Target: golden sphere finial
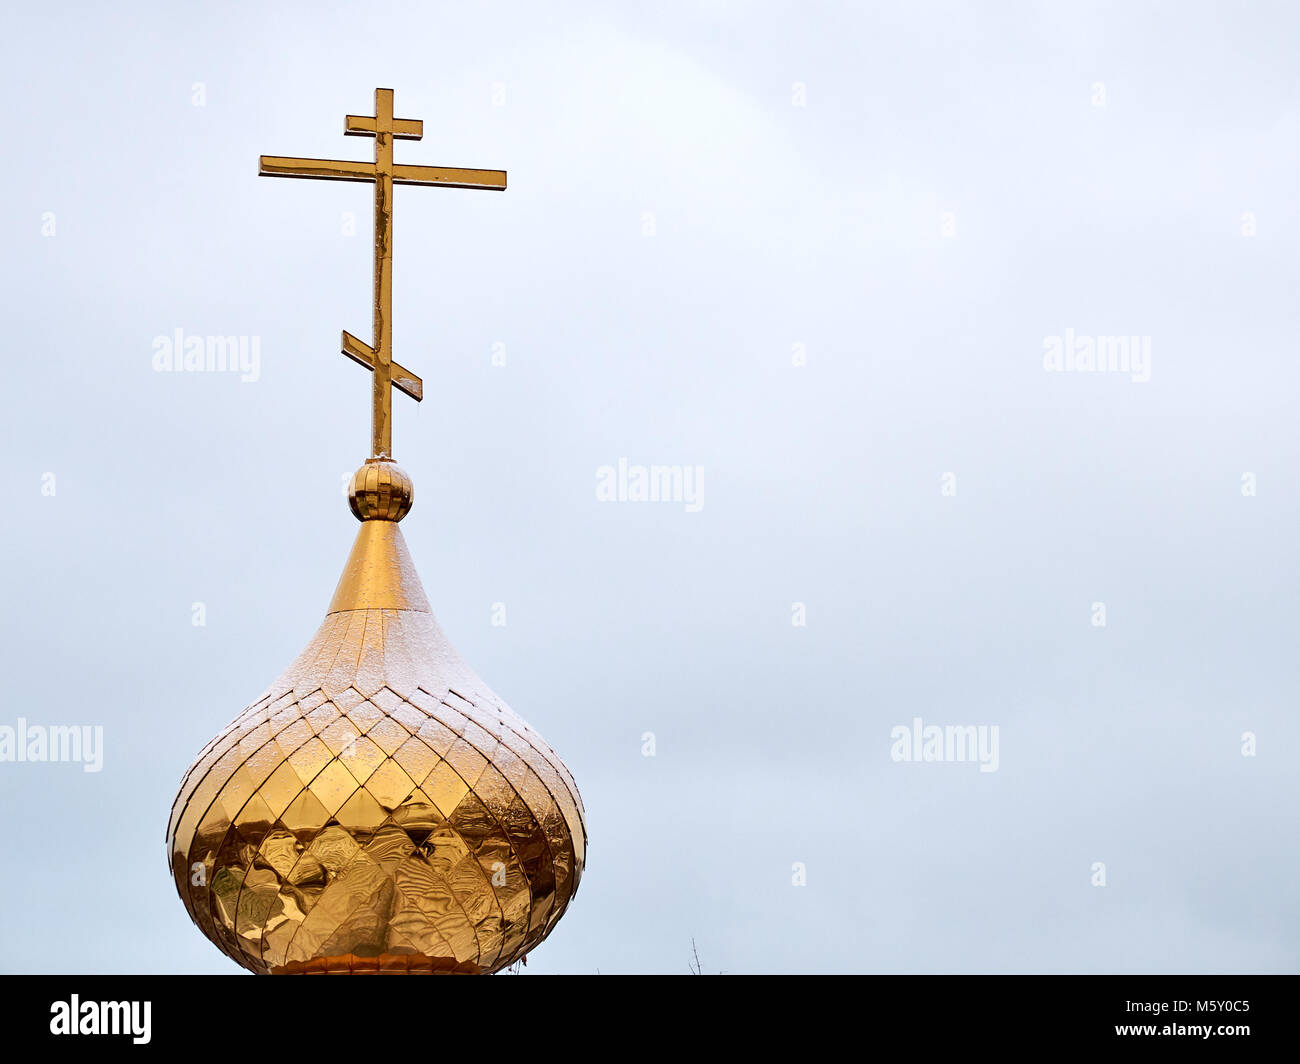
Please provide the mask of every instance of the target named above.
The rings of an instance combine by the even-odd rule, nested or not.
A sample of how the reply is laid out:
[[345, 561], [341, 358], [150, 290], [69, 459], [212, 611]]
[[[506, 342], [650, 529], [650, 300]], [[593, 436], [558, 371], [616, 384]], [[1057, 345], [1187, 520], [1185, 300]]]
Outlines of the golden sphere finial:
[[354, 474], [348, 489], [349, 505], [355, 516], [362, 521], [375, 520], [400, 521], [411, 509], [413, 502], [413, 481], [393, 460], [385, 457], [368, 458]]

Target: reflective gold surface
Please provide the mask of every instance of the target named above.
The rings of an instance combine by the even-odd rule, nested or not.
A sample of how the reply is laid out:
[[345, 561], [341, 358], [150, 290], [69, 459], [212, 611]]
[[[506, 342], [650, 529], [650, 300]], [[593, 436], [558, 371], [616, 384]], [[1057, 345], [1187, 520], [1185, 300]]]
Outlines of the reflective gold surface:
[[349, 505], [354, 515], [361, 520], [380, 519], [398, 522], [410, 511], [414, 497], [413, 483], [407, 474], [391, 460], [371, 458], [355, 473], [349, 485]]
[[[169, 859], [180, 896], [197, 926], [232, 959], [253, 972], [284, 974], [413, 974], [494, 972], [518, 960], [546, 936], [567, 907], [581, 880], [586, 843], [582, 804], [571, 774], [546, 742], [498, 698], [453, 649], [434, 618], [398, 525], [414, 501], [412, 481], [389, 457], [391, 387], [421, 399], [423, 382], [392, 361], [388, 323], [391, 298], [391, 187], [403, 174], [432, 168], [392, 166], [391, 139], [418, 139], [421, 123], [392, 117], [392, 92], [380, 89], [374, 117], [347, 117], [346, 132], [377, 137], [374, 165], [262, 158], [262, 173], [376, 181], [375, 347], [344, 333], [344, 352], [374, 372], [374, 455], [353, 475], [348, 504], [362, 523], [327, 614], [313, 639], [286, 672], [202, 751], [180, 785], [167, 832]], [[430, 183], [504, 188], [504, 174], [486, 171], [436, 171]]]
[[362, 524], [328, 610], [330, 614], [359, 609], [404, 610], [425, 613], [431, 612], [400, 531], [393, 521], [371, 520]]
[[496, 971], [528, 952], [550, 931], [572, 898], [581, 877], [586, 840], [581, 799], [568, 769], [545, 741], [494, 694], [452, 648], [429, 609], [396, 522], [364, 521], [329, 614], [299, 659], [203, 751], [184, 779], [169, 825], [169, 849], [176, 885], [196, 925], [244, 968], [264, 973], [292, 965], [309, 970], [353, 970], [359, 959], [406, 956], [411, 971]]

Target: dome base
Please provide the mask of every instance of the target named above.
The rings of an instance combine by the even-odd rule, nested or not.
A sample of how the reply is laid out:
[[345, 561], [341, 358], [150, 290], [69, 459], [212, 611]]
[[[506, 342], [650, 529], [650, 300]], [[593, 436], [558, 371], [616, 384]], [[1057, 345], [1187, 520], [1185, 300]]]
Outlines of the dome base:
[[433, 958], [420, 954], [397, 954], [385, 953], [377, 956], [362, 957], [351, 954], [317, 958], [304, 962], [292, 962], [271, 970], [271, 975], [346, 974], [433, 974], [472, 975], [481, 974], [481, 969], [473, 962], [458, 962], [451, 958]]

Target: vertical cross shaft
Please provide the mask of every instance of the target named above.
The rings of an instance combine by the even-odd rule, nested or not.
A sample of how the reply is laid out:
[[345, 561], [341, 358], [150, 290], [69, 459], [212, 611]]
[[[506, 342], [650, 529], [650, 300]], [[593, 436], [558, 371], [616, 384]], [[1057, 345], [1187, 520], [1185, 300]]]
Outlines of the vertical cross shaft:
[[392, 89], [377, 88], [375, 94], [374, 268], [373, 344], [375, 353], [372, 417], [372, 455], [392, 456], [391, 406], [391, 372], [392, 350], [391, 321], [392, 293], [393, 124], [394, 93]]

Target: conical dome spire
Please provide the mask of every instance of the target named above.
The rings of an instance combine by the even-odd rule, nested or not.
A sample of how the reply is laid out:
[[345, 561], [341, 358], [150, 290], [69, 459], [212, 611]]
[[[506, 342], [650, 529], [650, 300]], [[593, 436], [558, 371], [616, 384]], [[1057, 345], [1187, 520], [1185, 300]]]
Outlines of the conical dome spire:
[[495, 695], [451, 646], [434, 618], [398, 525], [413, 506], [413, 482], [391, 459], [391, 389], [422, 400], [423, 382], [391, 358], [392, 195], [394, 183], [505, 189], [505, 172], [394, 164], [393, 138], [420, 139], [421, 122], [394, 118], [392, 90], [377, 89], [374, 116], [347, 116], [346, 132], [375, 137], [375, 163], [262, 157], [261, 173], [375, 183], [374, 344], [343, 333], [342, 352], [372, 371], [372, 455], [352, 478], [348, 501], [361, 526], [326, 616], [312, 640], [287, 671], [203, 750], [182, 781], [168, 827], [168, 855], [178, 891], [196, 925], [230, 957], [256, 973], [347, 972], [494, 972], [523, 956], [547, 935], [572, 899], [581, 878], [586, 842], [582, 805], [572, 777], [554, 751]]

